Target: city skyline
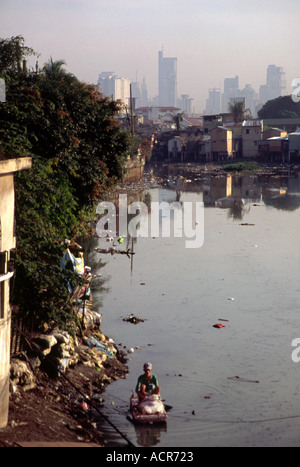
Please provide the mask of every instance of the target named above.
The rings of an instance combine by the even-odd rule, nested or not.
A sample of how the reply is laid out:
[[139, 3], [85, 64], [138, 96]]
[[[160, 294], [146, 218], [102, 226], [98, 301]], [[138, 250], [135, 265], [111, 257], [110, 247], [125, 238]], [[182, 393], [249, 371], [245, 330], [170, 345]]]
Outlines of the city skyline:
[[278, 0], [254, 0], [250, 2], [234, 0], [184, 0], [127, 0], [52, 0], [1, 0], [0, 11], [1, 38], [23, 35], [27, 44], [40, 54], [39, 65], [43, 66], [52, 56], [54, 60], [65, 59], [67, 70], [81, 80], [95, 84], [101, 72], [111, 70], [133, 82], [146, 80], [149, 97], [153, 99], [159, 94], [157, 52], [163, 48], [165, 57], [177, 57], [177, 96], [188, 95], [192, 98], [194, 111], [202, 114], [210, 88], [223, 88], [224, 79], [239, 76], [241, 90], [248, 84], [258, 92], [261, 85], [266, 83], [267, 67], [272, 64], [284, 68], [287, 81], [287, 94], [291, 89], [292, 80], [300, 76], [300, 66], [295, 58], [297, 44], [299, 40], [297, 0], [287, 0], [284, 5]]

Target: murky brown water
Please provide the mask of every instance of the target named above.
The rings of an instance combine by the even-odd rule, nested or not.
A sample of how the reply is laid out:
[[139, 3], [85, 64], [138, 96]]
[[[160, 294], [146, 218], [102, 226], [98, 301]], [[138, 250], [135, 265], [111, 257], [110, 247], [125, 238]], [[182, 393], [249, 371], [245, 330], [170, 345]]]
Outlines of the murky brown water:
[[[133, 261], [122, 255], [94, 255], [91, 259], [108, 263], [99, 270], [106, 281], [107, 292], [94, 293], [94, 299], [102, 314], [102, 330], [118, 344], [128, 347], [138, 347], [130, 357], [129, 368], [130, 372], [126, 379], [111, 384], [105, 394], [105, 412], [135, 446], [184, 447], [211, 446], [296, 446], [300, 444], [300, 365], [292, 361], [292, 341], [300, 335], [300, 310], [299, 306], [300, 286], [300, 179], [296, 176], [288, 177], [214, 177], [194, 175], [193, 179], [178, 196], [170, 186], [173, 180], [163, 189], [154, 188], [151, 192], [152, 199], [201, 201], [205, 203], [205, 237], [203, 246], [198, 249], [185, 249], [185, 238], [137, 238]], [[130, 394], [145, 361], [151, 361], [160, 383], [162, 395], [169, 407], [167, 429], [151, 428], [136, 429], [127, 419]], [[146, 321], [135, 325], [121, 319], [132, 313]], [[123, 444], [111, 433], [111, 446]], [[98, 239], [93, 246], [106, 244], [104, 239]], [[225, 328], [217, 329], [214, 324], [223, 324]]]

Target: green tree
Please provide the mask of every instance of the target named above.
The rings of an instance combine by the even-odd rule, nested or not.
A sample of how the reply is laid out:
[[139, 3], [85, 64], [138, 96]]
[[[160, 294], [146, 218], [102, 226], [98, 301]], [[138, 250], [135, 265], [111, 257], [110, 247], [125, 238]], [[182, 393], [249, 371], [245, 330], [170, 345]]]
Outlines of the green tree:
[[18, 173], [16, 177], [16, 210], [17, 232], [17, 269], [13, 300], [15, 304], [19, 306], [24, 315], [30, 315], [37, 327], [42, 326], [46, 323], [49, 327], [59, 324], [62, 328], [70, 326], [73, 321], [72, 308], [66, 285], [68, 280], [75, 284], [80, 282], [75, 274], [65, 272], [60, 269], [59, 260], [63, 254], [63, 238], [68, 238], [71, 234], [71, 225], [76, 223], [76, 201], [72, 195], [72, 191], [67, 177], [63, 174], [57, 174], [39, 158], [35, 157], [33, 161], [33, 168], [27, 175], [23, 172]]
[[9, 39], [0, 39], [0, 76], [3, 76], [8, 73], [15, 72], [21, 72], [23, 65], [23, 60], [32, 55], [39, 56], [32, 48], [25, 46], [25, 41], [22, 35], [16, 36]]
[[176, 130], [179, 131], [180, 129], [180, 125], [183, 120], [183, 113], [180, 113], [176, 114], [173, 118], [173, 120], [176, 125]]
[[232, 104], [228, 104], [229, 113], [230, 112], [235, 123], [238, 123], [242, 122], [250, 117], [251, 113], [249, 109], [245, 109], [244, 102], [242, 101], [237, 101]]
[[[73, 319], [66, 284], [67, 280], [75, 284], [81, 279], [73, 273], [62, 271], [59, 266], [63, 251], [64, 238], [73, 238], [86, 227], [87, 222], [95, 212], [95, 206], [104, 191], [113, 186], [121, 177], [129, 142], [128, 135], [121, 130], [114, 119], [119, 108], [117, 103], [102, 96], [96, 87], [82, 82], [63, 68], [64, 62], [51, 60], [41, 71], [29, 74], [16, 65], [32, 51], [19, 40], [0, 40], [0, 62], [6, 83], [6, 103], [0, 103], [0, 147], [5, 157], [28, 156], [33, 158], [33, 170], [22, 172], [16, 176], [17, 266], [14, 299], [24, 314], [34, 315], [36, 325], [68, 325]], [[11, 61], [6, 50], [11, 50]]]
[[258, 113], [259, 118], [263, 119], [282, 118], [300, 118], [300, 103], [294, 102], [291, 96], [284, 96], [268, 101]]
[[45, 74], [48, 78], [53, 78], [53, 77], [57, 78], [61, 78], [62, 77], [67, 73], [65, 69], [63, 68], [66, 64], [65, 60], [61, 60], [53, 61], [52, 57], [50, 57], [50, 59], [48, 63], [44, 65], [43, 70]]

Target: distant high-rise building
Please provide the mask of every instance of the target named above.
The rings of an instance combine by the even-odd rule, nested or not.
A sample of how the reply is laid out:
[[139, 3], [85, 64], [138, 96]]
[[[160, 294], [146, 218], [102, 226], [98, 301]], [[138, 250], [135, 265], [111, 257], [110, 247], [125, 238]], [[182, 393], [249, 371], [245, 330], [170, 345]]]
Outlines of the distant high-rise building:
[[177, 58], [165, 58], [163, 55], [163, 50], [158, 52], [158, 102], [159, 106], [170, 106], [175, 107], [177, 102]]
[[142, 102], [141, 104], [142, 106], [146, 106], [149, 105], [148, 89], [147, 86], [145, 78], [144, 77], [141, 87], [141, 98]]
[[132, 96], [135, 100], [135, 102], [136, 108], [141, 107], [145, 107], [149, 105], [148, 92], [147, 86], [146, 84], [145, 77], [141, 83], [137, 81], [131, 83], [132, 89]]
[[220, 109], [221, 101], [221, 90], [218, 88], [212, 88], [214, 89], [209, 89], [209, 96], [207, 100], [206, 101], [206, 107], [203, 113], [207, 115], [212, 114], [216, 114], [220, 113], [221, 107]]
[[135, 108], [141, 107], [142, 105], [142, 98], [141, 83], [136, 81], [131, 83], [132, 91], [132, 96], [135, 104]]
[[269, 100], [271, 100], [283, 96], [286, 90], [286, 82], [285, 73], [282, 68], [275, 65], [269, 65], [267, 71], [267, 79], [265, 85], [260, 86], [259, 95], [261, 103], [264, 104]]
[[130, 82], [128, 79], [119, 77], [113, 72], [103, 72], [99, 75], [98, 82], [98, 86], [100, 90], [105, 96], [110, 97], [114, 100], [121, 100], [124, 105], [129, 107], [130, 103]]
[[239, 78], [240, 77], [236, 76], [233, 78], [225, 78], [224, 81], [224, 91], [222, 97], [222, 111], [225, 112], [229, 112], [228, 108], [230, 101], [230, 99], [240, 97], [239, 84]]
[[255, 90], [254, 90], [250, 84], [246, 84], [246, 86], [240, 92], [241, 97], [245, 97], [245, 108], [250, 110], [252, 117], [255, 118], [257, 117], [257, 107], [259, 102], [258, 95]]
[[178, 106], [187, 116], [191, 114], [192, 114], [192, 104], [193, 98], [190, 98], [188, 94], [183, 94], [179, 100], [178, 98]]

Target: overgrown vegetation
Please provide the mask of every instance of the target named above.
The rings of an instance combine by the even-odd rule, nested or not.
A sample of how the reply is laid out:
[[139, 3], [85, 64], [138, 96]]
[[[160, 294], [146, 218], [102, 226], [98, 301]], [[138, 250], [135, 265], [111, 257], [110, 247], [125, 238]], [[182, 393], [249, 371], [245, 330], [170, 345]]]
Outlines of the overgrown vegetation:
[[78, 281], [78, 277], [62, 271], [59, 266], [64, 249], [63, 244], [64, 238], [76, 238], [92, 217], [101, 193], [109, 189], [122, 177], [125, 158], [129, 147], [129, 136], [117, 124], [115, 118], [119, 108], [117, 103], [101, 95], [96, 87], [79, 81], [76, 77], [65, 70], [63, 61], [56, 62], [51, 59], [42, 70], [28, 73], [22, 60], [36, 52], [26, 46], [23, 38], [19, 36], [9, 39], [0, 39], [0, 77], [6, 80], [6, 103], [0, 103], [0, 148], [5, 158], [29, 156], [33, 158], [33, 168], [29, 171], [18, 173], [16, 177], [16, 220], [17, 242], [16, 262], [17, 268], [13, 299], [23, 313], [35, 316], [36, 325], [47, 323], [59, 324], [63, 327], [67, 325], [72, 315], [66, 287], [66, 279]]
[[224, 170], [230, 172], [243, 172], [241, 171], [252, 172], [257, 171], [260, 167], [260, 166], [257, 162], [253, 161], [244, 161], [242, 162], [228, 163], [224, 164]]
[[300, 102], [294, 102], [291, 96], [284, 96], [268, 101], [258, 113], [259, 118], [264, 119], [287, 118], [300, 118]]

